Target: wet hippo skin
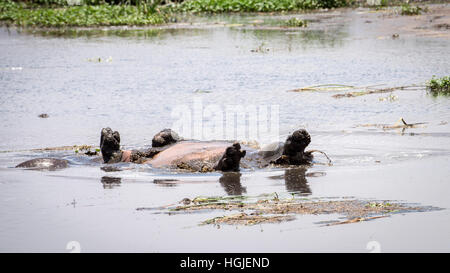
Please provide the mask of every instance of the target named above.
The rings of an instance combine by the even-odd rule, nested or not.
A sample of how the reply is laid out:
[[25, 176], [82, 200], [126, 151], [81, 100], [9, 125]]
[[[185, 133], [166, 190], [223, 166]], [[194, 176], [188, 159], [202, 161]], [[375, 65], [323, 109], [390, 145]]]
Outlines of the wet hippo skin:
[[63, 159], [47, 158], [37, 158], [35, 159], [29, 160], [21, 163], [16, 166], [16, 168], [23, 168], [41, 170], [53, 170], [60, 169], [68, 167], [68, 161]]

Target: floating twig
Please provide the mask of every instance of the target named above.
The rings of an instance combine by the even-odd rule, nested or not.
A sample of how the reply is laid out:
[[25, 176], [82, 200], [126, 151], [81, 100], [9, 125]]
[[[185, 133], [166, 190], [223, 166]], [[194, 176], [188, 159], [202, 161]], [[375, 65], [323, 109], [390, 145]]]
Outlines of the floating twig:
[[400, 118], [397, 122], [392, 125], [386, 124], [365, 124], [357, 125], [357, 127], [378, 127], [384, 129], [397, 129], [416, 128], [422, 127], [426, 124], [428, 124], [426, 122], [416, 123], [406, 123], [406, 121], [402, 118]]
[[311, 86], [295, 89], [289, 90], [290, 92], [294, 92], [313, 91], [335, 91], [339, 90], [356, 89], [357, 87], [349, 85], [335, 84], [323, 84], [321, 85], [317, 85]]
[[332, 165], [332, 161], [328, 155], [324, 152], [319, 150], [310, 150], [306, 152], [310, 153], [317, 152], [322, 154], [326, 157], [328, 161], [328, 165], [332, 166], [330, 165]]

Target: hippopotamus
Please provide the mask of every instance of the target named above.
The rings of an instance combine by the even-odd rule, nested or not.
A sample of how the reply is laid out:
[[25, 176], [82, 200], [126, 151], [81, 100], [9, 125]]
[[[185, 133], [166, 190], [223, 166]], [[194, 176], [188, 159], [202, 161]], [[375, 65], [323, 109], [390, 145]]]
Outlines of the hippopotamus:
[[164, 129], [154, 136], [152, 140], [152, 148], [142, 151], [120, 150], [120, 133], [109, 128], [102, 128], [101, 134], [100, 147], [104, 163], [133, 162], [138, 163], [149, 164], [156, 168], [165, 167], [204, 172], [215, 171], [227, 172], [232, 171], [236, 172], [240, 170], [240, 165], [263, 167], [271, 163], [283, 165], [297, 165], [310, 164], [313, 158], [312, 151], [304, 151], [311, 141], [311, 137], [305, 129], [300, 129], [295, 131], [289, 135], [284, 143], [276, 143], [268, 146], [261, 150], [257, 150], [246, 146], [242, 147], [240, 143], [236, 142], [222, 141], [208, 141], [186, 140], [179, 137], [177, 133], [170, 129]]
[[[313, 158], [312, 154], [314, 151], [304, 151], [311, 141], [309, 133], [304, 129], [298, 129], [288, 136], [285, 142], [274, 143], [259, 150], [243, 145], [238, 142], [222, 141], [209, 141], [187, 140], [180, 137], [177, 133], [170, 129], [164, 129], [153, 137], [151, 148], [143, 151], [131, 150], [121, 150], [120, 145], [120, 133], [108, 127], [101, 129], [100, 146], [103, 162], [107, 164], [125, 162], [148, 164], [155, 168], [166, 167], [191, 171], [208, 172], [216, 171], [229, 172], [239, 172], [240, 166], [261, 168], [270, 164], [287, 165], [305, 165], [310, 164]], [[67, 160], [51, 158], [38, 158], [21, 163], [15, 167], [21, 168], [54, 170], [69, 166]]]
[[16, 168], [25, 168], [35, 170], [53, 170], [65, 168], [68, 166], [68, 161], [63, 159], [49, 158], [37, 158], [35, 159], [29, 160], [21, 163], [16, 166]]

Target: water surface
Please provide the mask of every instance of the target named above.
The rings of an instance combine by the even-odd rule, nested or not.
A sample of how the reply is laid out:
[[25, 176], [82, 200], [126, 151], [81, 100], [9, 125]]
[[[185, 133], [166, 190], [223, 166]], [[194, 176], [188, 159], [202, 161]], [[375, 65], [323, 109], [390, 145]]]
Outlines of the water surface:
[[[0, 251], [50, 251], [65, 252], [68, 241], [79, 241], [83, 251], [148, 251], [152, 252], [241, 251], [353, 251], [364, 252], [369, 241], [378, 240], [383, 251], [450, 251], [449, 183], [450, 135], [450, 98], [430, 96], [422, 85], [433, 75], [448, 76], [450, 43], [446, 35], [426, 35], [411, 27], [413, 19], [362, 10], [340, 10], [327, 13], [298, 15], [312, 20], [307, 29], [282, 29], [274, 26], [284, 16], [220, 16], [196, 19], [197, 24], [147, 29], [34, 31], [0, 28], [0, 121], [2, 125], [0, 136]], [[181, 174], [134, 164], [121, 164], [122, 172], [104, 172], [96, 160], [70, 151], [32, 151], [30, 149], [84, 144], [97, 146], [101, 128], [109, 126], [121, 133], [122, 144], [127, 148], [148, 148], [154, 133], [175, 123], [171, 113], [176, 104], [191, 104], [199, 97], [204, 105], [279, 105], [280, 138], [296, 128], [306, 127], [312, 137], [311, 148], [326, 151], [333, 161], [333, 166], [316, 164], [304, 173], [283, 169], [243, 170], [240, 179], [221, 179], [221, 174]], [[351, 198], [399, 201], [439, 207], [445, 210], [399, 215], [368, 222], [322, 228], [317, 223], [331, 216], [299, 216], [292, 222], [245, 227], [223, 226], [219, 229], [211, 226], [197, 226], [201, 221], [217, 216], [217, 212], [172, 215], [135, 210], [140, 207], [157, 207], [175, 203], [186, 197], [236, 195], [255, 195], [274, 192], [287, 195], [292, 192], [311, 198]], [[390, 93], [338, 99], [331, 97], [340, 91], [306, 92], [287, 92], [292, 89], [319, 84], [336, 84], [389, 87], [416, 84], [423, 87], [393, 92], [394, 100], [384, 100]], [[47, 156], [69, 159], [71, 167], [60, 171], [44, 172], [13, 169], [16, 164], [28, 159]], [[384, 130], [378, 127], [358, 127], [362, 124], [394, 124], [402, 116], [408, 123], [425, 122], [425, 127]], [[445, 11], [445, 7], [427, 14], [423, 20]], [[259, 27], [252, 24], [255, 19], [269, 22]], [[49, 119], [37, 118], [40, 113], [48, 113]], [[393, 33], [400, 33], [399, 38], [393, 39]], [[326, 162], [319, 156], [317, 162]]]

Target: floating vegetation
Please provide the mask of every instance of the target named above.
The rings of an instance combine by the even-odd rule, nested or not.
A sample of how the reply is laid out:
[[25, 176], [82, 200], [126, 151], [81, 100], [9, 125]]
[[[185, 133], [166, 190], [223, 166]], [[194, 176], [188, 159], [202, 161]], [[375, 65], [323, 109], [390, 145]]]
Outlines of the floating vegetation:
[[99, 155], [97, 154], [101, 151], [98, 149], [94, 150], [96, 151], [91, 151], [89, 150], [84, 153], [85, 155], [92, 156]]
[[389, 96], [385, 97], [381, 97], [380, 96], [379, 101], [386, 101], [393, 102], [397, 100], [398, 100], [398, 96], [391, 94]]
[[264, 223], [278, 223], [282, 222], [295, 220], [295, 217], [291, 215], [279, 215], [263, 216], [255, 213], [248, 214], [244, 213], [237, 214], [226, 216], [212, 218], [202, 222], [201, 224], [205, 225], [212, 224], [216, 225], [220, 224], [241, 225], [254, 225]]
[[336, 84], [321, 84], [323, 85], [318, 85], [310, 86], [296, 89], [288, 90], [291, 92], [295, 92], [314, 91], [339, 91], [357, 88], [355, 86]]
[[[88, 151], [94, 147], [90, 145], [73, 145], [71, 146], [65, 146], [53, 147], [39, 148], [23, 150], [16, 150], [0, 151], [0, 153], [19, 152], [37, 152], [56, 151], [69, 151], [73, 150], [77, 153], [80, 151]], [[95, 151], [100, 152], [100, 149], [96, 148]]]
[[307, 27], [308, 23], [306, 20], [299, 19], [294, 17], [284, 22], [284, 26], [291, 27]]
[[[333, 98], [347, 98], [356, 97], [373, 94], [388, 93], [399, 90], [412, 90], [419, 89], [425, 86], [413, 84], [415, 85], [402, 86], [383, 88], [374, 88], [380, 85], [376, 85], [361, 87], [349, 85], [337, 84], [324, 84], [320, 85], [316, 85], [296, 89], [288, 90], [288, 92], [313, 92], [334, 91], [351, 91], [345, 93], [341, 93], [332, 95]], [[390, 101], [394, 101], [398, 99], [398, 97], [392, 94], [387, 97], [378, 99], [381, 101], [385, 101], [386, 100]], [[448, 76], [447, 78], [447, 87], [448, 85]], [[349, 90], [356, 90], [352, 91]]]
[[271, 12], [294, 11], [323, 8], [333, 8], [347, 6], [348, 2], [345, 0], [191, 0], [189, 1], [185, 1], [177, 6], [176, 6], [175, 10], [179, 11], [196, 13], [203, 12], [215, 13], [232, 12]]
[[424, 127], [426, 123], [406, 123], [406, 121], [402, 118], [400, 118], [397, 122], [392, 125], [388, 124], [363, 124], [355, 126], [357, 127], [378, 127], [384, 129], [400, 129], [415, 128], [419, 128]]
[[434, 75], [431, 80], [427, 82], [426, 86], [429, 92], [434, 95], [450, 95], [450, 76], [445, 76], [441, 78], [436, 78]]
[[419, 15], [423, 12], [427, 12], [429, 10], [426, 8], [422, 8], [418, 6], [412, 6], [408, 3], [404, 3], [403, 5], [402, 3], [400, 14], [403, 15], [409, 15], [407, 16], [415, 15]]
[[[287, 198], [282, 198], [277, 194], [271, 194], [269, 195], [261, 195], [257, 197], [236, 196], [218, 197], [197, 197], [192, 200], [186, 198], [173, 207], [168, 209], [173, 212], [191, 212], [209, 210], [239, 211], [239, 214], [224, 215], [205, 220], [200, 224], [220, 224], [243, 225], [251, 225], [265, 223], [277, 223], [294, 220], [296, 215], [314, 215], [337, 214], [342, 215], [347, 219], [342, 221], [333, 221], [326, 225], [331, 225], [353, 223], [375, 219], [389, 216], [395, 213], [402, 213], [435, 210], [439, 208], [415, 206], [388, 201], [368, 201], [352, 199], [345, 199], [333, 200], [296, 198], [294, 194]], [[144, 210], [147, 208], [139, 208], [136, 210]]]
[[409, 86], [402, 86], [386, 88], [375, 89], [367, 88], [363, 91], [357, 91], [340, 94], [336, 94], [331, 97], [335, 98], [342, 98], [357, 97], [372, 94], [387, 93], [399, 90], [414, 89], [421, 87], [417, 85], [411, 85]]

